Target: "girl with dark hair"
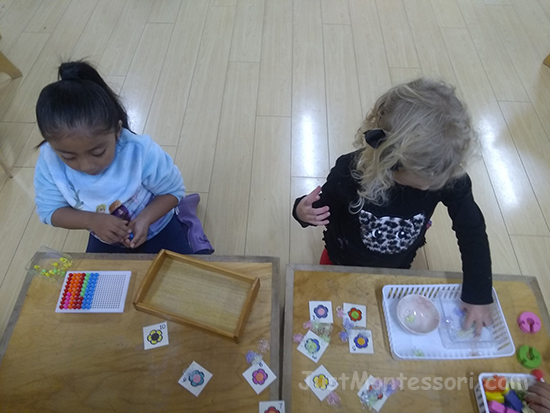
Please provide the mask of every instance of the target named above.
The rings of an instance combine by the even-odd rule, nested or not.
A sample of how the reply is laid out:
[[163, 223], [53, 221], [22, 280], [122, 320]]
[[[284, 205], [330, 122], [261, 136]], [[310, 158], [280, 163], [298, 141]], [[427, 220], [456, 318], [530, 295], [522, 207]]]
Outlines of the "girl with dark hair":
[[[48, 85], [41, 91], [36, 107], [37, 122], [44, 140], [40, 145], [40, 152], [35, 174], [36, 210], [43, 223], [70, 229], [87, 229], [91, 232], [86, 252], [137, 252], [156, 253], [162, 248], [185, 254], [213, 251], [195, 214], [200, 197], [195, 194], [185, 198], [185, 189], [180, 172], [166, 152], [147, 135], [137, 136], [130, 131], [127, 114], [117, 95], [113, 92], [93, 67], [85, 62], [67, 62], [59, 66], [58, 81]], [[179, 210], [179, 217], [174, 213]]]

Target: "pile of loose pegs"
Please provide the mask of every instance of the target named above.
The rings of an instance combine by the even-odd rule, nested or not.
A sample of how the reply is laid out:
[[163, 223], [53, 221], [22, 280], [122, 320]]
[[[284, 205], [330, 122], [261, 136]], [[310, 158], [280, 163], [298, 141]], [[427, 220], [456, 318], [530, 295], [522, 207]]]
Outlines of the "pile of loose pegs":
[[51, 279], [56, 278], [63, 278], [73, 263], [72, 259], [61, 257], [56, 260], [49, 262], [50, 266], [45, 268], [40, 265], [34, 265], [34, 270], [39, 274], [47, 277]]
[[[487, 403], [488, 413], [533, 413], [528, 404], [526, 397], [528, 394], [528, 389], [532, 382], [521, 375], [512, 375], [508, 377], [495, 375], [492, 377], [483, 379], [483, 389]], [[534, 370], [530, 373], [535, 377], [537, 381], [544, 381], [542, 377], [542, 371], [538, 370]]]
[[527, 394], [527, 385], [522, 379], [508, 379], [505, 377], [496, 375], [483, 381], [483, 388], [488, 403], [489, 413], [518, 413], [523, 411], [526, 406], [525, 398]]

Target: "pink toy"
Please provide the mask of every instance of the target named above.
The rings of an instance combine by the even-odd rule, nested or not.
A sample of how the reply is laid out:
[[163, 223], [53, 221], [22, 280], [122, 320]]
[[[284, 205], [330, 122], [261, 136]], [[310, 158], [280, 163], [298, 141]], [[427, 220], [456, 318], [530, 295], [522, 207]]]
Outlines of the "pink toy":
[[531, 312], [523, 312], [518, 318], [518, 323], [519, 327], [523, 332], [527, 333], [531, 333], [533, 334], [539, 331], [541, 327], [541, 322], [538, 316]]
[[489, 413], [519, 413], [517, 411], [507, 407], [502, 404], [495, 401], [492, 401], [488, 403]]
[[502, 404], [495, 401], [492, 401], [488, 403], [489, 412], [492, 413], [506, 413], [506, 407]]

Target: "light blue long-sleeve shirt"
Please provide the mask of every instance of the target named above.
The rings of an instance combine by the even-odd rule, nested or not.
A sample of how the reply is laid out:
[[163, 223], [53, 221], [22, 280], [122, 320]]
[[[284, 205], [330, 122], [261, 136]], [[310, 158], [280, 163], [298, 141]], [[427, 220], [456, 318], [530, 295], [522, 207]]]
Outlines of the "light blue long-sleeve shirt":
[[[91, 175], [71, 169], [60, 158], [47, 142], [41, 146], [40, 153], [36, 166], [34, 179], [36, 210], [42, 222], [51, 225], [51, 217], [56, 210], [63, 207], [70, 207], [84, 211], [113, 214], [128, 220], [134, 219], [152, 200], [155, 196], [170, 194], [180, 200], [185, 194], [185, 189], [180, 172], [168, 154], [147, 135], [135, 135], [124, 128], [116, 143], [116, 150], [114, 159], [107, 169], [98, 175]], [[168, 224], [174, 214], [173, 209], [150, 226], [147, 239], [154, 237]]]

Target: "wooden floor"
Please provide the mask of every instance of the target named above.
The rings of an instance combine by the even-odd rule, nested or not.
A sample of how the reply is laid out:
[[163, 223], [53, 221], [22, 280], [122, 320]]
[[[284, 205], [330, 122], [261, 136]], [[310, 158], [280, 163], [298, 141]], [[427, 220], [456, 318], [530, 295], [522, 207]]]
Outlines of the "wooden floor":
[[[303, 230], [290, 218], [292, 200], [321, 184], [338, 156], [350, 150], [356, 129], [376, 97], [393, 84], [422, 75], [438, 77], [454, 84], [471, 110], [483, 142], [482, 155], [470, 168], [476, 198], [486, 216], [495, 273], [537, 275], [546, 298], [550, 297], [550, 69], [541, 63], [550, 51], [550, 0], [41, 0], [0, 0], [0, 50], [20, 68], [24, 77], [14, 80], [0, 74], [0, 149], [14, 167], [12, 180], [0, 171], [0, 335], [2, 334], [24, 276], [26, 264], [41, 244], [69, 252], [84, 250], [88, 233], [54, 228], [40, 224], [34, 212], [33, 175], [37, 153], [33, 148], [41, 139], [35, 123], [34, 106], [40, 89], [55, 79], [56, 67], [62, 60], [86, 58], [96, 64], [111, 85], [121, 94], [129, 112], [133, 131], [150, 134], [174, 159], [181, 170], [188, 191], [201, 193], [200, 216], [217, 253], [280, 256], [282, 270], [287, 263], [317, 263], [322, 249], [321, 228]], [[426, 247], [420, 253], [414, 267], [453, 271], [461, 271], [459, 254], [444, 206], [436, 211]]]

